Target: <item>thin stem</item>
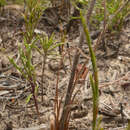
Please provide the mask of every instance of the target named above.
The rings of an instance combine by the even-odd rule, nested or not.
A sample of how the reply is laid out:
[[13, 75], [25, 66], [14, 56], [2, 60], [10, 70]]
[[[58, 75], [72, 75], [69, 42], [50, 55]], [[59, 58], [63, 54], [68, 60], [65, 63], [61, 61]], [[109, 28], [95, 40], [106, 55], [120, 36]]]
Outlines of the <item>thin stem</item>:
[[96, 1], [97, 0], [91, 0], [90, 6], [88, 11], [87, 18], [87, 22], [88, 28], [89, 30], [89, 26], [90, 18], [92, 14], [92, 12], [94, 8]]
[[57, 76], [56, 88], [55, 95], [56, 93], [55, 98], [55, 106], [56, 120], [56, 130], [58, 130], [59, 124], [58, 126], [59, 120], [59, 114], [60, 110], [59, 105], [58, 94], [58, 90], [59, 76], [59, 71], [58, 69]]
[[31, 85], [32, 89], [32, 93], [35, 105], [38, 116], [39, 114], [40, 116], [39, 111], [39, 110], [36, 97], [35, 94], [35, 84], [33, 82], [32, 77], [28, 78], [31, 79], [29, 81]]
[[47, 56], [46, 52], [45, 55], [43, 57], [42, 70], [41, 85], [42, 87], [42, 92], [41, 99], [43, 103], [43, 93], [44, 81], [44, 74], [46, 62]]

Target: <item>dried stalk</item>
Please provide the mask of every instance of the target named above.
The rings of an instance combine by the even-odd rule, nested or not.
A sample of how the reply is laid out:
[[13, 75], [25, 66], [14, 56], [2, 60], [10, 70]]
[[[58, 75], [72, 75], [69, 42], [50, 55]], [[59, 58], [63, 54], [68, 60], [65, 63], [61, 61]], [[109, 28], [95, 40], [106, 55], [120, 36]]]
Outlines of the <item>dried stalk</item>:
[[87, 22], [88, 28], [89, 30], [89, 26], [90, 18], [92, 14], [92, 12], [94, 8], [96, 1], [97, 0], [92, 0], [90, 4], [90, 5], [86, 19], [87, 19]]
[[42, 89], [41, 101], [43, 102], [43, 94], [44, 82], [44, 74], [46, 62], [47, 56], [47, 55], [46, 53], [43, 57], [42, 70], [42, 75], [41, 79]]
[[[69, 83], [65, 99], [65, 101], [62, 114], [61, 117], [59, 126], [59, 130], [65, 130], [67, 126], [66, 125], [67, 120], [70, 113], [70, 111], [71, 110], [67, 109], [67, 105], [68, 107], [71, 103], [71, 99], [72, 95], [74, 88], [73, 90], [74, 86], [74, 79], [77, 66], [79, 59], [80, 54], [78, 51], [78, 53], [76, 52], [74, 59], [72, 70], [71, 75], [69, 82]], [[95, 1], [97, 0], [92, 0], [90, 4], [90, 7], [88, 13], [86, 17], [87, 18], [87, 22], [88, 24], [93, 10], [94, 9]], [[82, 49], [82, 47], [84, 39], [84, 32], [82, 29], [79, 42], [78, 48]]]

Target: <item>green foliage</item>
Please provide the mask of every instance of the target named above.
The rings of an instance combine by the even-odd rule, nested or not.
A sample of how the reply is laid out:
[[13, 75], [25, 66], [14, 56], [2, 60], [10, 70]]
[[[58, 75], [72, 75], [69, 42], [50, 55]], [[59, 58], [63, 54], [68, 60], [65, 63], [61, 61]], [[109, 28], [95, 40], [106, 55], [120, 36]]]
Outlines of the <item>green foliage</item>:
[[10, 64], [11, 62], [14, 66], [24, 77], [25, 78], [29, 81], [30, 81], [30, 76], [31, 78], [31, 80], [35, 82], [35, 69], [32, 63], [32, 48], [33, 50], [35, 46], [35, 42], [35, 41], [31, 43], [33, 44], [29, 44], [25, 42], [24, 43], [24, 49], [22, 49], [22, 46], [19, 46], [19, 50], [20, 58], [22, 66], [20, 66], [15, 63], [14, 59], [10, 58], [9, 57]]
[[24, 34], [26, 41], [26, 42], [30, 44], [31, 40], [33, 39], [34, 33], [35, 28], [36, 28], [42, 14], [45, 8], [43, 7], [41, 2], [37, 0], [26, 0], [26, 4], [27, 8], [26, 9], [25, 14], [23, 14], [24, 19], [25, 21], [26, 33]]
[[64, 44], [65, 43], [56, 43], [55, 45], [54, 34], [51, 35], [50, 38], [47, 36], [46, 37], [43, 33], [43, 35], [37, 35], [37, 37], [40, 42], [39, 42], [42, 48], [42, 50], [41, 50], [37, 47], [35, 47], [40, 54], [43, 55], [44, 52], [44, 55], [48, 55], [57, 47]]
[[[113, 29], [120, 30], [122, 26], [123, 22], [123, 21], [125, 17], [128, 13], [129, 9], [128, 5], [124, 8], [123, 9], [120, 13], [116, 15], [114, 19], [112, 19], [112, 23], [109, 28], [112, 30]], [[118, 0], [114, 1], [116, 0], [112, 0], [107, 2], [107, 7], [109, 15], [113, 15], [121, 6], [124, 2], [124, 0]]]
[[28, 104], [32, 96], [32, 94], [29, 94], [27, 98], [26, 99], [26, 104]]
[[[54, 35], [53, 33], [49, 39], [48, 36], [42, 35], [35, 35], [35, 33], [34, 31], [36, 28], [42, 14], [45, 8], [43, 5], [43, 2], [45, 1], [35, 0], [26, 0], [26, 9], [24, 14], [22, 14], [24, 18], [25, 22], [25, 25], [26, 31], [24, 34], [24, 40], [23, 45], [19, 46], [19, 53], [20, 57], [21, 65], [17, 65], [13, 59], [9, 58], [10, 61], [14, 66], [27, 80], [31, 85], [32, 87], [32, 92], [27, 98], [26, 103], [28, 103], [33, 95], [35, 102], [36, 103], [36, 98], [35, 96], [38, 91], [38, 87], [36, 83], [35, 68], [35, 67], [32, 62], [32, 52], [36, 49], [43, 57], [44, 61], [43, 66], [42, 75], [44, 75], [44, 70], [46, 62], [47, 55], [55, 48], [63, 43], [53, 44], [55, 43], [54, 39]], [[40, 44], [42, 49], [40, 50], [35, 44], [38, 40]], [[37, 112], [38, 111], [37, 106], [37, 104], [34, 105], [36, 105]], [[43, 82], [43, 79], [42, 80]]]
[[0, 0], [0, 7], [4, 6], [5, 4], [6, 6], [6, 0]]
[[[24, 4], [24, 1], [26, 2], [28, 0], [10, 0], [7, 2], [10, 2], [12, 4], [21, 4], [19, 5]], [[49, 1], [45, 0], [40, 0], [40, 3], [44, 4], [43, 5]], [[0, 0], [1, 1], [6, 1], [4, 0]]]
[[3, 8], [6, 4], [6, 1], [4, 0], [0, 0], [0, 14], [2, 14]]
[[128, 119], [128, 125], [126, 129], [126, 130], [130, 130], [130, 119]]
[[[53, 33], [50, 37], [49, 39], [48, 36], [40, 36], [39, 34], [38, 38], [40, 42], [40, 44], [45, 55], [46, 54], [47, 54], [50, 49], [50, 47], [51, 49], [54, 43], [55, 43], [54, 39], [54, 35]], [[38, 53], [39, 51], [41, 55], [42, 53], [37, 47]]]
[[32, 49], [34, 49], [35, 43], [35, 41], [33, 41], [32, 44], [29, 44], [25, 42], [23, 43], [24, 45], [24, 49], [22, 49], [22, 46], [19, 46], [19, 51], [21, 63], [22, 64], [21, 66], [16, 64], [13, 58], [9, 58], [10, 63], [12, 63], [15, 68], [22, 74], [22, 77], [23, 75], [25, 79], [26, 78], [32, 86], [32, 91], [33, 89], [32, 93], [32, 94], [31, 94], [27, 97], [26, 102], [27, 103], [29, 102], [33, 94], [36, 92], [33, 93], [34, 90], [35, 92], [36, 87], [36, 82], [35, 69], [33, 64], [32, 63]]
[[44, 77], [44, 73], [46, 62], [47, 56], [57, 47], [65, 43], [59, 43], [55, 44], [54, 35], [53, 33], [50, 37], [50, 39], [47, 35], [41, 34], [43, 35], [37, 35], [37, 39], [38, 39], [42, 49], [39, 48], [35, 46], [36, 50], [40, 53], [40, 56], [41, 54], [43, 58], [42, 67], [42, 75], [41, 79], [42, 87], [42, 102], [43, 100], [43, 85]]
[[[117, 31], [121, 29], [125, 16], [127, 16], [130, 10], [129, 8], [130, 4], [129, 4], [125, 6], [122, 11], [115, 16], [112, 20], [111, 25], [108, 26], [109, 30], [117, 30]], [[107, 22], [110, 20], [111, 16], [113, 16], [118, 9], [123, 5], [125, 1], [123, 0], [106, 0], [107, 19], [106, 18]], [[103, 2], [105, 2], [101, 0], [97, 0], [95, 10], [96, 14], [95, 12], [93, 16], [95, 22], [96, 20], [96, 23], [92, 24], [98, 29], [100, 24], [104, 19], [104, 11]]]
[[97, 123], [96, 130], [103, 130], [105, 129], [101, 127], [102, 116], [101, 118], [100, 116], [97, 120]]
[[40, 0], [26, 0], [26, 5], [27, 7], [24, 14], [22, 15], [24, 16], [26, 32], [24, 34], [24, 40], [23, 45], [19, 46], [19, 53], [20, 57], [21, 65], [17, 65], [13, 59], [11, 58], [9, 58], [10, 61], [14, 66], [27, 80], [30, 84], [32, 88], [31, 94], [27, 97], [26, 103], [28, 103], [29, 102], [31, 97], [33, 96], [37, 113], [39, 114], [38, 106], [36, 98], [36, 93], [38, 90], [38, 85], [37, 87], [35, 72], [35, 68], [32, 62], [32, 52], [36, 47], [35, 48], [35, 44], [39, 38], [35, 37], [34, 29], [36, 28], [44, 9]]

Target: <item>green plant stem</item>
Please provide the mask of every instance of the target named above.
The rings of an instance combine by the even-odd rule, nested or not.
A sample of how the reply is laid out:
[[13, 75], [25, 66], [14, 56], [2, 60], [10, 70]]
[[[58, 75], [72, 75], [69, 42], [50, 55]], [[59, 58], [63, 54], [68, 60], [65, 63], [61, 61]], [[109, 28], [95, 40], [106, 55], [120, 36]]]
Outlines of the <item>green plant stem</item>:
[[98, 97], [97, 99], [98, 96], [96, 92], [94, 81], [92, 77], [92, 75], [90, 75], [90, 81], [92, 89], [93, 95], [93, 121], [92, 126], [93, 130], [97, 129], [96, 128], [96, 122], [98, 111]]
[[86, 39], [88, 45], [91, 58], [93, 68], [94, 74], [94, 78], [96, 86], [98, 86], [98, 74], [96, 62], [96, 58], [91, 45], [91, 40], [90, 36], [86, 23], [85, 19], [82, 13], [80, 11], [82, 26], [83, 24], [83, 29], [85, 33]]
[[98, 72], [96, 62], [96, 58], [91, 45], [91, 40], [89, 32], [87, 26], [85, 19], [83, 15], [82, 11], [80, 11], [81, 20], [84, 32], [85, 32], [86, 39], [89, 49], [89, 51], [91, 59], [93, 69], [94, 81], [93, 79], [91, 75], [90, 74], [90, 79], [93, 92], [93, 130], [97, 129], [96, 128], [96, 121], [98, 110], [98, 102], [99, 98], [98, 85]]

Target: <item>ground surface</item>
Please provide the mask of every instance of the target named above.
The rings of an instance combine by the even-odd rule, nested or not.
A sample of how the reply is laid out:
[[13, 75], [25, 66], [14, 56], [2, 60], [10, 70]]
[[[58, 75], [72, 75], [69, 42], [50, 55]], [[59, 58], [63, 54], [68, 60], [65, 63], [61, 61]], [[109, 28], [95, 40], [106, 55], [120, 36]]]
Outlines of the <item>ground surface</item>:
[[[99, 71], [100, 90], [99, 117], [102, 117], [102, 127], [107, 130], [123, 130], [127, 124], [127, 120], [130, 116], [130, 17], [128, 17], [124, 23], [123, 28], [119, 33], [106, 34], [105, 39], [105, 43], [100, 44], [96, 51], [97, 62]], [[13, 125], [13, 129], [17, 130], [21, 128], [30, 128], [31, 130], [36, 129], [41, 130], [33, 126], [39, 126], [39, 122], [38, 117], [35, 111], [33, 100], [31, 100], [29, 104], [26, 105], [26, 99], [30, 92], [31, 87], [25, 80], [21, 78], [19, 73], [11, 66], [8, 60], [7, 56], [14, 57], [14, 59], [18, 59], [18, 63], [19, 65], [18, 50], [17, 44], [20, 43], [21, 45], [23, 40], [22, 33], [24, 29], [24, 22], [18, 11], [11, 9], [7, 9], [0, 17], [0, 82], [0, 130], [4, 130], [4, 128], [8, 126], [10, 121], [11, 121]], [[70, 122], [70, 130], [91, 130], [92, 112], [92, 94], [89, 82], [88, 76], [87, 75], [84, 85], [78, 84], [76, 87], [77, 90], [80, 86], [80, 93], [76, 96], [75, 101], [75, 106], [80, 106], [75, 108], [72, 112], [72, 116]], [[38, 97], [40, 116], [43, 124], [47, 127], [49, 126], [49, 117], [53, 112], [53, 108], [55, 95], [56, 77], [57, 77], [56, 70], [52, 65], [53, 64], [57, 65], [59, 61], [59, 58], [55, 56], [48, 56], [47, 63], [45, 72], [46, 78], [44, 86], [44, 100], [45, 101], [41, 102], [41, 90], [39, 87], [39, 92]], [[59, 95], [62, 96], [65, 94], [70, 75], [71, 66], [70, 65], [70, 61], [68, 55], [66, 55], [65, 60], [66, 72], [61, 69], [60, 72], [59, 91]], [[57, 19], [58, 19], [54, 8], [53, 12], [55, 16], [50, 19], [55, 18], [55, 19], [51, 21], [47, 21], [44, 17], [40, 22], [38, 29], [44, 31], [49, 35], [52, 31], [56, 31], [56, 37], [58, 38], [60, 33], [58, 31], [59, 26], [57, 26], [58, 22]], [[78, 28], [72, 26], [72, 28], [68, 35], [70, 36], [67, 40], [71, 48], [77, 45], [79, 37]], [[36, 70], [37, 78], [40, 87], [41, 66], [42, 57], [35, 51], [33, 55], [34, 59], [34, 64], [38, 64]], [[88, 48], [85, 43], [83, 46], [83, 51], [88, 57]], [[72, 49], [70, 54], [72, 60], [76, 50]], [[83, 54], [82, 56], [81, 54], [80, 63], [82, 63], [86, 60]], [[50, 13], [52, 11], [48, 11], [48, 18]], [[123, 110], [124, 116], [121, 115]], [[95, 38], [94, 42], [97, 40]]]

